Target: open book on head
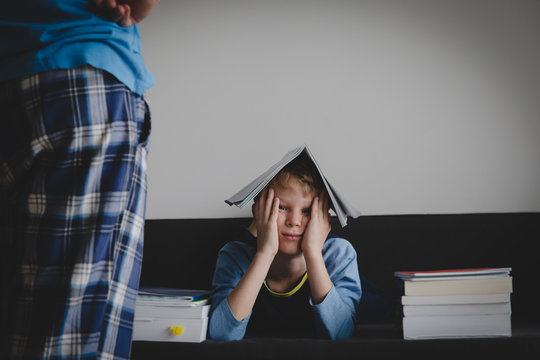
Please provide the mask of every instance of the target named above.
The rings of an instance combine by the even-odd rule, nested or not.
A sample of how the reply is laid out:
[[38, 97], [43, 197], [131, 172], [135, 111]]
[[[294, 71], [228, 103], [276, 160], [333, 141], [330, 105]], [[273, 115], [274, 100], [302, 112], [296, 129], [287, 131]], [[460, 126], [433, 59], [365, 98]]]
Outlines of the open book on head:
[[325, 188], [328, 193], [331, 203], [331, 207], [337, 216], [342, 227], [347, 226], [347, 216], [355, 218], [361, 214], [343, 198], [336, 191], [328, 181], [316, 161], [313, 155], [305, 144], [286, 153], [283, 158], [258, 177], [251, 182], [237, 193], [224, 201], [228, 204], [242, 207], [251, 202], [264, 188], [284, 167], [303, 153], [312, 161], [323, 181]]

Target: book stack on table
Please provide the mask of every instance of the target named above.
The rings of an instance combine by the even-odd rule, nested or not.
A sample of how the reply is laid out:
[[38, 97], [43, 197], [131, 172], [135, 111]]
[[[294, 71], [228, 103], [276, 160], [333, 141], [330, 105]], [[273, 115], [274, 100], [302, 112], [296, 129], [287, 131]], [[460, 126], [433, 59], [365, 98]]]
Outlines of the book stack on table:
[[428, 271], [410, 271], [394, 273], [403, 287], [401, 301], [403, 308], [403, 335], [405, 339], [425, 339], [511, 336], [511, 306], [512, 280], [510, 274], [511, 268], [476, 268], [467, 269]]
[[158, 341], [181, 342], [203, 342], [206, 338], [210, 305], [208, 304], [210, 291], [206, 290], [192, 290], [155, 287], [141, 287], [136, 299], [134, 320], [133, 341]]

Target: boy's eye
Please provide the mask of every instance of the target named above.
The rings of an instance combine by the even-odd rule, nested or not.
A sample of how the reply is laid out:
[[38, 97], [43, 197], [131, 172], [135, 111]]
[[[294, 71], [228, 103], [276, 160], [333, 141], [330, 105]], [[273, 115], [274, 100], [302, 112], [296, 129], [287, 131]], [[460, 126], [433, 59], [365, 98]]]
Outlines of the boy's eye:
[[311, 208], [307, 208], [309, 209], [304, 209], [303, 212], [304, 214], [309, 215], [311, 214]]
[[284, 211], [288, 209], [285, 207], [285, 206], [279, 205], [279, 210], [283, 210]]

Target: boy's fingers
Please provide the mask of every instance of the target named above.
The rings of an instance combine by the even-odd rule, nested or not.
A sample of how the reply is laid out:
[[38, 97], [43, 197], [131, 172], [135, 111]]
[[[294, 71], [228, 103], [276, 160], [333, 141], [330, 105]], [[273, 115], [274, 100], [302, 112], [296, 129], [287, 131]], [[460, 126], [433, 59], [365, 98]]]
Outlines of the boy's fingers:
[[326, 193], [325, 192], [321, 192], [320, 197], [321, 201], [320, 206], [322, 212], [325, 213], [327, 212], [328, 208], [328, 197]]
[[256, 203], [256, 205], [259, 209], [264, 206], [264, 205], [266, 198], [267, 193], [267, 189], [263, 189], [262, 191], [257, 198]]
[[264, 211], [266, 195], [266, 190], [263, 190], [259, 195], [253, 206], [254, 210], [254, 215], [256, 222], [260, 222], [264, 221]]
[[275, 197], [273, 201], [272, 212], [271, 210], [270, 219], [273, 223], [274, 222], [278, 219], [277, 218], [279, 211], [279, 202], [280, 204], [279, 198]]
[[270, 216], [272, 212], [274, 199], [274, 193], [273, 189], [268, 189], [267, 195], [266, 198], [264, 210], [265, 210], [265, 219], [268, 219]]
[[311, 212], [311, 217], [318, 217], [319, 215], [320, 204], [319, 203], [320, 200], [318, 196], [316, 196], [313, 200]]

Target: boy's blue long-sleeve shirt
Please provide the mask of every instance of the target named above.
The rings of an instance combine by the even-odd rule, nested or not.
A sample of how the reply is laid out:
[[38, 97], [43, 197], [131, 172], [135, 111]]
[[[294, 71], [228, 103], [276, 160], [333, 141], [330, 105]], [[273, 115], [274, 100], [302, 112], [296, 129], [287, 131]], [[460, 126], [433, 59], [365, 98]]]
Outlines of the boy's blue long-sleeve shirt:
[[[354, 333], [357, 317], [357, 310], [362, 294], [360, 279], [358, 271], [356, 251], [347, 240], [329, 235], [323, 246], [323, 258], [333, 286], [323, 301], [316, 305], [311, 301], [308, 282], [301, 286], [307, 294], [302, 301], [302, 295], [297, 296], [298, 300], [289, 301], [285, 306], [294, 307], [286, 310], [288, 314], [308, 314], [310, 318], [300, 317], [305, 324], [290, 324], [302, 330], [295, 336], [335, 339], [349, 338]], [[274, 300], [276, 304], [265, 302], [263, 292], [268, 292], [263, 284], [252, 313], [242, 321], [237, 320], [232, 313], [227, 300], [228, 295], [239, 281], [251, 263], [256, 251], [256, 239], [246, 230], [241, 241], [233, 241], [226, 244], [219, 252], [212, 287], [212, 308], [209, 323], [208, 336], [216, 340], [240, 340], [245, 336], [261, 334], [261, 326], [260, 321], [255, 330], [250, 321], [258, 316], [257, 312], [265, 311], [266, 315], [265, 319], [284, 317], [283, 312], [279, 308], [280, 299]], [[280, 337], [286, 337], [288, 328], [277, 328], [268, 323], [268, 329], [273, 329], [269, 336]], [[269, 331], [263, 331], [267, 336]], [[258, 333], [249, 334], [254, 331]]]

